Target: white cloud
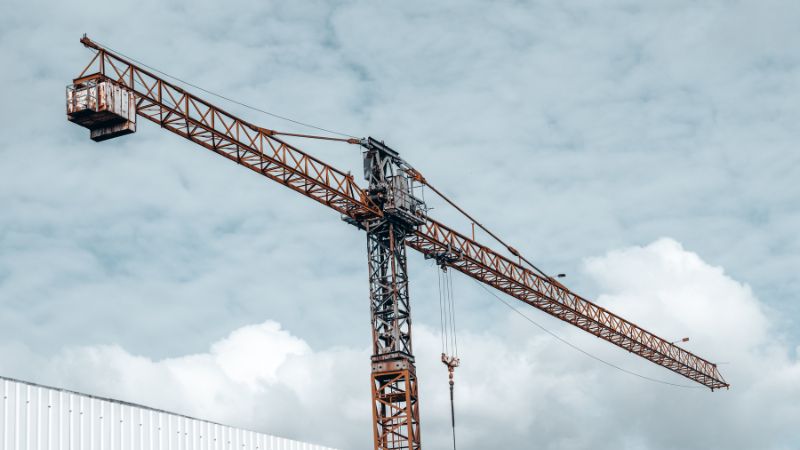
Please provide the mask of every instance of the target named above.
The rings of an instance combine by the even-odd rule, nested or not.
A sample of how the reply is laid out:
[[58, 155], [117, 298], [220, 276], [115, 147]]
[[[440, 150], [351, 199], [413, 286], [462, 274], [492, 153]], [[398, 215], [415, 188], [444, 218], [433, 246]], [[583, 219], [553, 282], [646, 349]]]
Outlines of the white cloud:
[[[279, 324], [272, 322], [267, 322], [259, 326], [251, 326], [238, 329], [227, 338], [213, 345], [211, 351], [216, 363], [230, 379], [236, 382], [245, 384], [252, 388], [262, 383], [272, 383], [276, 381], [278, 369], [285, 364], [288, 359], [294, 356], [302, 356], [310, 353], [310, 349], [305, 342], [282, 331]], [[263, 352], [263, 357], [252, 357]]]
[[678, 339], [687, 335], [692, 340], [691, 347], [711, 350], [713, 342], [725, 342], [725, 346], [716, 349], [724, 353], [745, 350], [765, 343], [769, 324], [763, 308], [749, 287], [726, 276], [722, 268], [708, 265], [696, 254], [685, 251], [679, 243], [670, 239], [661, 239], [645, 247], [612, 252], [604, 257], [587, 260], [587, 271], [605, 293], [597, 300], [613, 310], [625, 311], [625, 317], [638, 322], [656, 324], [666, 338]]
[[[230, 335], [212, 344], [207, 352], [158, 360], [135, 355], [117, 346], [85, 346], [66, 349], [52, 358], [43, 358], [17, 348], [14, 362], [5, 361], [2, 365], [3, 374], [22, 372], [21, 376], [97, 395], [108, 396], [193, 416], [310, 441], [341, 443], [363, 440], [368, 430], [369, 393], [355, 388], [353, 381], [365, 379], [363, 368], [369, 367], [367, 352], [345, 349], [334, 349], [313, 353], [304, 341], [290, 334], [272, 320], [261, 324], [246, 326], [233, 331]], [[360, 389], [368, 384], [357, 382]]]
[[[720, 367], [734, 387], [729, 391], [710, 393], [702, 389], [686, 390], [648, 382], [617, 371], [573, 351], [510, 314], [500, 334], [462, 331], [459, 337], [463, 366], [456, 371], [457, 422], [461, 448], [529, 448], [531, 442], [548, 449], [612, 448], [637, 449], [775, 449], [788, 448], [800, 438], [800, 368], [795, 351], [777, 340], [760, 304], [749, 289], [669, 239], [661, 239], [649, 245], [624, 249], [587, 261], [587, 273], [602, 286], [601, 303], [657, 332], [689, 334], [693, 339], [685, 347], [711, 359], [724, 355], [731, 363]], [[364, 349], [337, 348], [317, 350], [271, 321], [237, 329], [202, 353], [158, 360], [133, 355], [118, 346], [87, 346], [68, 349], [49, 359], [18, 349], [15, 363], [4, 362], [3, 372], [35, 368], [34, 380], [132, 401], [226, 423], [351, 449], [369, 448], [371, 440], [368, 383], [368, 352]], [[423, 441], [429, 448], [445, 448], [450, 440], [446, 370], [438, 363], [439, 337], [434, 330], [417, 325], [414, 336], [421, 382]], [[551, 321], [549, 326], [573, 342], [614, 363], [670, 382], [691, 383], [572, 328]], [[533, 318], [541, 321], [544, 315], [519, 305]]]

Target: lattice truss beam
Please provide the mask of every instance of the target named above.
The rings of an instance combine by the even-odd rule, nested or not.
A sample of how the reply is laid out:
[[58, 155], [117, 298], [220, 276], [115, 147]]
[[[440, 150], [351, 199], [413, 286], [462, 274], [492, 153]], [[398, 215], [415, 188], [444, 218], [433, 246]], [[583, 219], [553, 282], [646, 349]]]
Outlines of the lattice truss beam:
[[426, 255], [438, 255], [446, 252], [458, 254], [459, 258], [448, 264], [461, 272], [547, 313], [574, 325], [592, 334], [712, 389], [717, 389], [729, 386], [717, 369], [716, 365], [685, 350], [656, 335], [581, 297], [562, 286], [537, 274], [517, 263], [428, 217], [427, 222], [407, 241], [408, 245]]
[[99, 77], [121, 85], [134, 93], [138, 115], [157, 124], [162, 127], [334, 209], [344, 215], [357, 220], [381, 215], [380, 211], [367, 197], [364, 191], [356, 184], [352, 175], [338, 170], [274, 136], [267, 130], [240, 119], [144, 69], [98, 46], [87, 38], [81, 40], [88, 47], [97, 49], [97, 54], [76, 79], [76, 83]]

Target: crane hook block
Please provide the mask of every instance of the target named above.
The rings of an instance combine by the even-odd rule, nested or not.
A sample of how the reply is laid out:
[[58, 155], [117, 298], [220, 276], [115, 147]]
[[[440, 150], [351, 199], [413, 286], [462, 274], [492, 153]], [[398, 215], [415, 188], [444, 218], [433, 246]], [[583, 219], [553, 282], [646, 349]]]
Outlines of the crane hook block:
[[67, 87], [66, 97], [67, 115], [68, 120], [90, 130], [90, 138], [97, 142], [133, 133], [136, 129], [136, 106], [134, 94], [127, 89], [99, 76], [83, 79]]

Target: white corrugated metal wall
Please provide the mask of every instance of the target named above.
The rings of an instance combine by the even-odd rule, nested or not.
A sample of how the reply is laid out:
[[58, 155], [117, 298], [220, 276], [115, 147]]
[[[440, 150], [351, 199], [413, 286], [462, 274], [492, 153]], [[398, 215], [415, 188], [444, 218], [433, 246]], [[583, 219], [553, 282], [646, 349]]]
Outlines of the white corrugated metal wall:
[[3, 396], [0, 411], [0, 450], [228, 450], [334, 450], [329, 448], [235, 428], [114, 400], [100, 398], [0, 377], [0, 390]]

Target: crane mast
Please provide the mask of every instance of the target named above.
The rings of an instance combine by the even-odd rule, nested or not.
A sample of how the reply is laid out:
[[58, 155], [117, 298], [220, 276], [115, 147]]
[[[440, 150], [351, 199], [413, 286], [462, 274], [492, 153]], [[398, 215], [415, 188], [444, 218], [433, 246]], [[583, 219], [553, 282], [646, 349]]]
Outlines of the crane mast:
[[417, 450], [421, 449], [418, 383], [412, 346], [412, 329], [406, 247], [411, 248], [474, 279], [624, 349], [713, 390], [730, 387], [714, 364], [578, 295], [551, 278], [526, 268], [517, 252], [518, 262], [463, 234], [428, 216], [426, 205], [413, 195], [413, 183], [427, 184], [426, 180], [392, 149], [377, 139], [338, 139], [363, 147], [364, 174], [369, 186], [361, 188], [350, 173], [341, 171], [286, 142], [281, 133], [251, 124], [169, 82], [84, 36], [80, 42], [97, 53], [67, 89], [67, 119], [89, 129], [92, 140], [102, 141], [135, 132], [138, 116], [337, 211], [342, 219], [366, 232], [372, 341], [371, 382], [374, 446], [375, 450]]
[[371, 366], [375, 449], [403, 449], [416, 450], [421, 447], [419, 420], [418, 384], [413, 354], [407, 266], [406, 240], [424, 221], [424, 204], [412, 195], [409, 178], [396, 151], [371, 137], [361, 142], [364, 149], [364, 171], [368, 184], [367, 195], [384, 212], [381, 217], [369, 218], [362, 223], [367, 235], [373, 352]]

